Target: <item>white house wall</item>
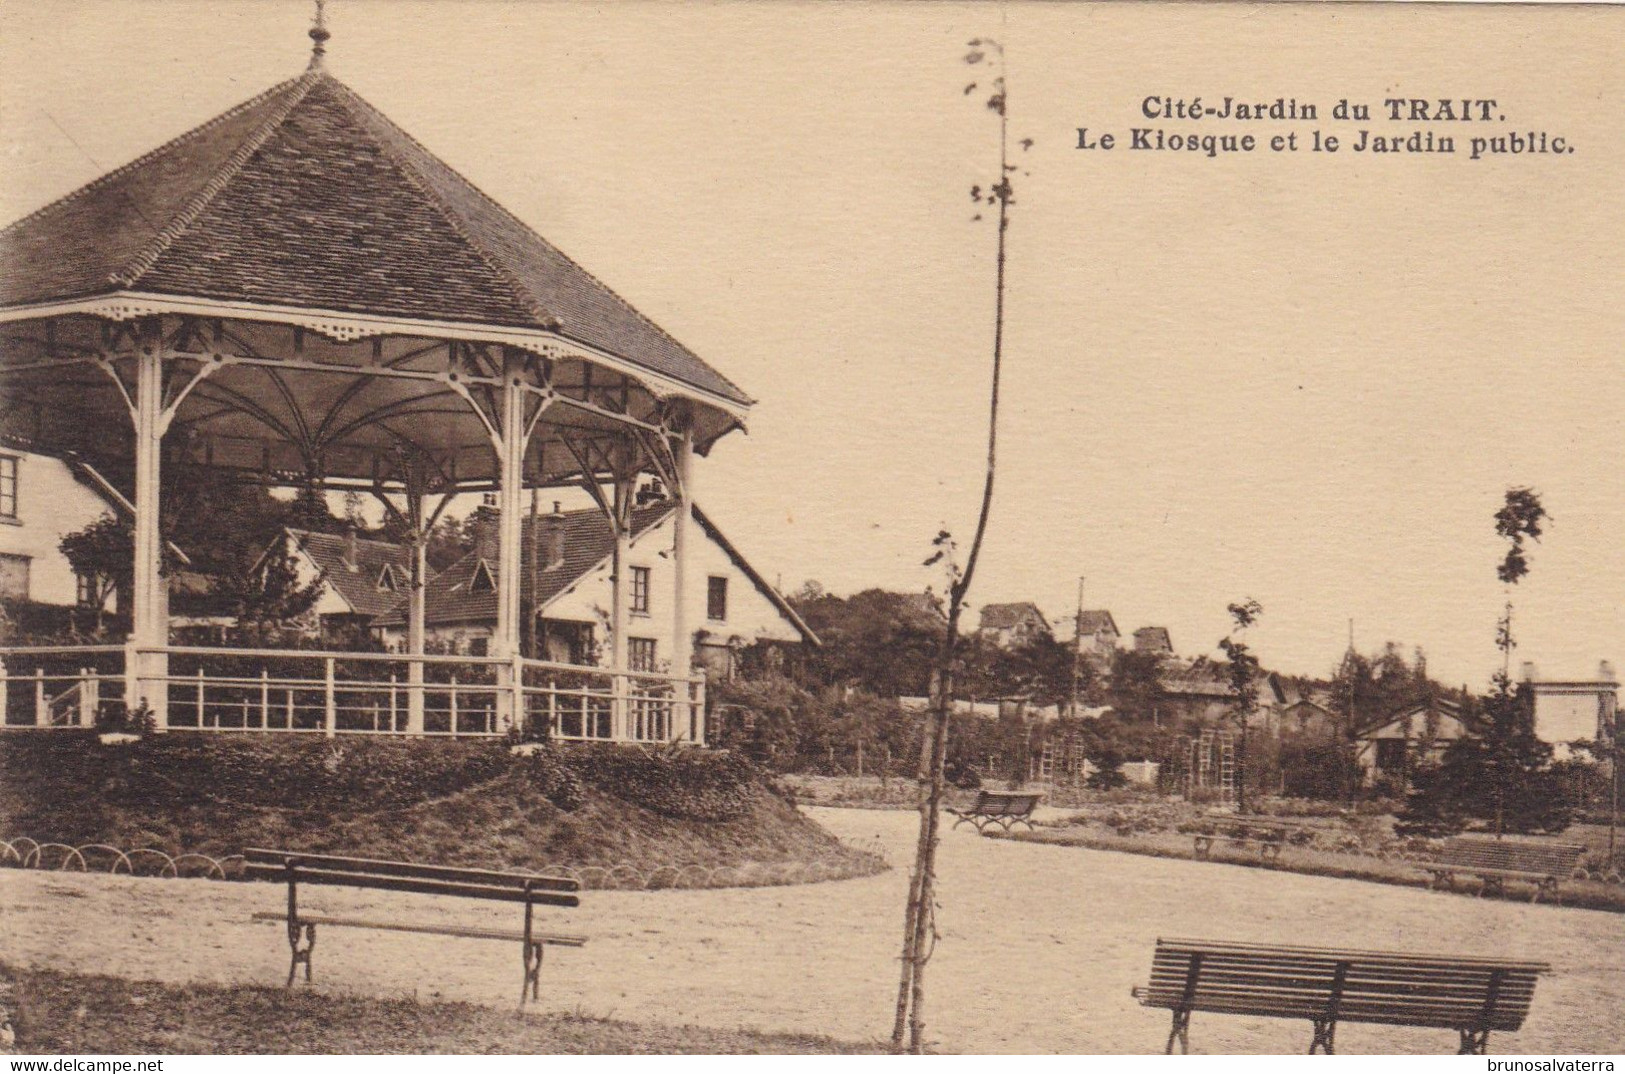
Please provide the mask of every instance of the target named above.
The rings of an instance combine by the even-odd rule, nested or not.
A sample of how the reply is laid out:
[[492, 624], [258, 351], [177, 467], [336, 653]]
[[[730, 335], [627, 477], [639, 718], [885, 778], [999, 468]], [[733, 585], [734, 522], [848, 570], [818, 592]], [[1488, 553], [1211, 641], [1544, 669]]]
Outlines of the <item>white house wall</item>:
[[103, 499], [77, 479], [64, 461], [50, 456], [0, 450], [0, 455], [19, 458], [17, 520], [0, 519], [0, 554], [29, 558], [29, 600], [68, 607], [77, 603], [77, 579], [69, 563], [58, 547], [62, 538], [114, 513]]
[[[321, 577], [320, 568], [300, 546], [296, 538], [290, 535], [285, 538], [287, 554], [291, 556], [296, 579], [300, 587], [308, 586]], [[354, 610], [347, 600], [330, 584], [324, 581], [320, 589], [320, 596], [309, 611], [317, 616], [350, 614]]]
[[[690, 523], [687, 610], [690, 631], [706, 630], [705, 644], [725, 644], [736, 637], [746, 644], [760, 640], [800, 642], [801, 634], [696, 521]], [[650, 569], [650, 613], [628, 615], [628, 637], [655, 639], [657, 667], [668, 669], [674, 647], [673, 618], [673, 519], [669, 516], [663, 523], [645, 532], [632, 544], [627, 566]], [[612, 590], [610, 564], [606, 561], [545, 607], [541, 613], [545, 619], [596, 623], [605, 661], [607, 657], [608, 623]], [[713, 576], [728, 578], [727, 619], [720, 622], [707, 619], [708, 579]], [[630, 569], [627, 582], [630, 601]]]

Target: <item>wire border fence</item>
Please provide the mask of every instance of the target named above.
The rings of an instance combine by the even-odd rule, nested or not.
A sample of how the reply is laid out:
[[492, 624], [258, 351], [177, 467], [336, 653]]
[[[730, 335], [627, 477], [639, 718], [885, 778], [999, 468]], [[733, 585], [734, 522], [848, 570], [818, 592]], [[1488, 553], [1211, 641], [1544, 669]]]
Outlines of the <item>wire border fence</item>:
[[[526, 871], [575, 879], [587, 890], [697, 890], [778, 886], [863, 878], [890, 869], [890, 862], [877, 841], [871, 845], [842, 843], [847, 850], [857, 852], [844, 858], [830, 855], [804, 861], [746, 862], [735, 865], [669, 864], [641, 868], [627, 863], [578, 865], [544, 864]], [[198, 853], [171, 854], [152, 848], [123, 849], [104, 843], [73, 845], [18, 836], [0, 840], [0, 867], [66, 872], [100, 872], [164, 878], [244, 879], [242, 855], [215, 856]]]

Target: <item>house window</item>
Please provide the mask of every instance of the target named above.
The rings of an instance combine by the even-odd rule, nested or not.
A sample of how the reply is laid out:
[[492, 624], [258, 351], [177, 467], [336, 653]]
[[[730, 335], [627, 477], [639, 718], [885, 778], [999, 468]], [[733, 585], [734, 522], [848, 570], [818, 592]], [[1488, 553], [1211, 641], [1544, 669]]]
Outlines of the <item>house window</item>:
[[14, 520], [18, 519], [18, 470], [19, 460], [17, 456], [0, 455], [0, 518]]
[[397, 587], [394, 572], [391, 566], [386, 564], [382, 569], [377, 584], [378, 591], [392, 592], [396, 591]]
[[30, 567], [31, 558], [27, 556], [0, 553], [0, 598], [29, 600]]
[[469, 586], [469, 592], [479, 592], [490, 591], [494, 589], [494, 580], [490, 568], [484, 560], [479, 560]]
[[100, 604], [100, 579], [96, 573], [76, 573], [76, 602], [82, 607], [91, 607]]
[[1405, 770], [1408, 744], [1405, 739], [1377, 739], [1376, 765], [1379, 770], [1390, 773], [1398, 773]]
[[707, 618], [714, 621], [724, 621], [727, 617], [728, 578], [719, 576], [711, 576], [708, 580], [707, 605]]
[[628, 639], [628, 661], [630, 671], [651, 672], [655, 671], [656, 653], [656, 639], [632, 637]]
[[631, 613], [647, 615], [650, 611], [650, 569], [646, 567], [639, 567], [633, 566], [631, 570]]

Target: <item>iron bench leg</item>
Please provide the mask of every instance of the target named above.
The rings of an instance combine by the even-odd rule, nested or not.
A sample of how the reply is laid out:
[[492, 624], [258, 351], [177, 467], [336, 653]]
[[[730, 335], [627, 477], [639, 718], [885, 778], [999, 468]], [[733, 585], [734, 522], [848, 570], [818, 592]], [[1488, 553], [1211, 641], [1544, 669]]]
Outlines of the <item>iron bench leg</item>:
[[[290, 919], [287, 924], [287, 931], [291, 954], [290, 968], [285, 988], [291, 988], [294, 982], [298, 966], [302, 963], [305, 968], [305, 979], [307, 984], [311, 981], [312, 971], [312, 955], [316, 940], [316, 926], [312, 923], [301, 924], [297, 919]], [[302, 947], [299, 939], [302, 929], [304, 942]]]
[[1212, 837], [1199, 835], [1194, 838], [1194, 853], [1196, 858], [1205, 860], [1209, 857], [1213, 840]]
[[1482, 882], [1478, 897], [1489, 895], [1504, 897], [1505, 893], [1505, 880], [1501, 877], [1483, 875], [1480, 878]]
[[1457, 1054], [1464, 1055], [1487, 1055], [1487, 1043], [1490, 1030], [1486, 1029], [1460, 1029], [1460, 1046]]
[[524, 972], [519, 1006], [522, 1011], [527, 1000], [527, 992], [530, 1000], [539, 1000], [539, 981], [545, 948], [545, 943], [526, 939], [524, 943], [523, 956]]
[[1307, 1054], [1315, 1054], [1318, 1047], [1322, 1054], [1334, 1054], [1334, 1040], [1336, 1025], [1335, 1019], [1313, 1019], [1314, 1032], [1313, 1039]]
[[1164, 1054], [1173, 1054], [1173, 1047], [1176, 1040], [1180, 1043], [1181, 1054], [1188, 1054], [1188, 1033], [1191, 1011], [1187, 1009], [1174, 1009], [1172, 1016], [1172, 1024]]

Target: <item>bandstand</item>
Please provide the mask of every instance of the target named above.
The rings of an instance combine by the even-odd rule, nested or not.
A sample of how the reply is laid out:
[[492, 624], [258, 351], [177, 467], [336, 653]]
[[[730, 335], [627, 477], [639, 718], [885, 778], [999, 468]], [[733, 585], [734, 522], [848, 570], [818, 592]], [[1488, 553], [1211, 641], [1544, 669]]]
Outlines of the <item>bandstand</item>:
[[[752, 402], [741, 390], [420, 145], [325, 69], [327, 32], [318, 16], [308, 70], [0, 231], [0, 432], [13, 442], [76, 453], [133, 475], [134, 561], [130, 634], [124, 645], [2, 649], [6, 725], [87, 725], [105, 702], [146, 705], [158, 729], [257, 730], [321, 734], [499, 734], [531, 723], [566, 738], [703, 743], [703, 678], [691, 672], [690, 461], [741, 425]], [[386, 503], [415, 546], [407, 650], [398, 654], [197, 648], [171, 645], [160, 528], [161, 468], [179, 462], [228, 470], [244, 482], [370, 492]], [[616, 539], [608, 666], [586, 667], [535, 660], [521, 652], [521, 525], [527, 488], [580, 486], [607, 516]], [[493, 493], [500, 517], [496, 628], [486, 657], [424, 655], [425, 538], [453, 495]], [[676, 500], [674, 646], [667, 673], [628, 668], [626, 559], [636, 482], [652, 473]]]

